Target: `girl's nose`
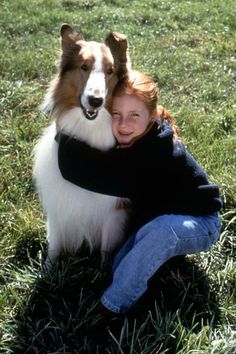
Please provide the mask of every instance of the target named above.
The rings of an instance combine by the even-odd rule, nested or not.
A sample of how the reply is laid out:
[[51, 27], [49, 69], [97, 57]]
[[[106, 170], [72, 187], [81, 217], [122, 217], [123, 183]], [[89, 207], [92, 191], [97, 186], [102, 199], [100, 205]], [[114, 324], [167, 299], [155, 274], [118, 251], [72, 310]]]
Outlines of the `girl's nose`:
[[120, 118], [119, 123], [120, 126], [126, 126], [128, 122], [127, 117], [122, 115]]

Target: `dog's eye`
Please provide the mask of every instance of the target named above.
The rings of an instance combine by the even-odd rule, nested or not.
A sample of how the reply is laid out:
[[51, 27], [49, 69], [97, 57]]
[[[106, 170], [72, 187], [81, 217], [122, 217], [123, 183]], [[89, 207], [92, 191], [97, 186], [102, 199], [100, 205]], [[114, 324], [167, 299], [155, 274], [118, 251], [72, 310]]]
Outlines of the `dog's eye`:
[[81, 68], [83, 71], [88, 71], [89, 69], [88, 65], [87, 64], [83, 64], [82, 63]]
[[113, 73], [113, 69], [111, 68], [110, 67], [107, 71], [107, 74], [110, 75]]

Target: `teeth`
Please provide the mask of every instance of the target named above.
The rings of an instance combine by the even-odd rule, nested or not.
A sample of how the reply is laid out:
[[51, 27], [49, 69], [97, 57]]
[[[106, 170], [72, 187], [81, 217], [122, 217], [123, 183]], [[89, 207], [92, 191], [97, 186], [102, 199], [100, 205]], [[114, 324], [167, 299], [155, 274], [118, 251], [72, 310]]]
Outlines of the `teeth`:
[[90, 110], [84, 107], [83, 106], [81, 103], [81, 107], [83, 111], [83, 112], [87, 119], [92, 120], [96, 118], [98, 113], [98, 110], [93, 109], [92, 111], [90, 108]]
[[97, 111], [90, 111], [86, 109], [86, 114], [90, 117], [88, 118], [92, 118], [96, 117], [97, 113]]

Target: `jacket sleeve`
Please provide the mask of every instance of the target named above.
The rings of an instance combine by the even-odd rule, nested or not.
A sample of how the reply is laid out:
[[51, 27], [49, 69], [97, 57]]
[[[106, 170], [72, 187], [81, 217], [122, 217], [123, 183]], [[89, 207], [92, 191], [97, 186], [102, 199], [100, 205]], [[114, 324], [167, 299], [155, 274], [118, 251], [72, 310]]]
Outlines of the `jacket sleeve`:
[[182, 190], [186, 190], [183, 196], [188, 202], [184, 201], [190, 213], [200, 213], [204, 214], [213, 212], [218, 211], [222, 208], [222, 202], [218, 185], [210, 183], [210, 182], [206, 173], [190, 154], [189, 154], [182, 145], [182, 153], [179, 158], [177, 156], [176, 161], [178, 165], [179, 175], [179, 184], [183, 186]]
[[122, 168], [120, 165], [119, 153], [118, 155], [115, 148], [105, 152], [91, 147], [85, 143], [59, 132], [54, 139], [58, 142], [58, 165], [63, 178], [76, 185], [91, 191], [108, 195], [123, 197], [129, 197], [127, 182], [122, 174]]

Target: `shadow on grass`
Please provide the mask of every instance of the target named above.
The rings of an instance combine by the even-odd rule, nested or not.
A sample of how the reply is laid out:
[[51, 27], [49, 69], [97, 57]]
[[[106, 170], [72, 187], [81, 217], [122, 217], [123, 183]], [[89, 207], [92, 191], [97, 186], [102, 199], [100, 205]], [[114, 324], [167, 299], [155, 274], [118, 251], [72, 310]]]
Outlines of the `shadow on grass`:
[[219, 320], [219, 311], [215, 296], [210, 290], [206, 274], [191, 260], [184, 257], [176, 257], [167, 262], [155, 275], [150, 282], [148, 292], [141, 298], [128, 316], [117, 324], [111, 318], [111, 326], [107, 327], [107, 323], [100, 322], [98, 332], [96, 325], [102, 315], [96, 310], [101, 295], [108, 284], [109, 280], [101, 276], [99, 255], [94, 254], [90, 256], [84, 253], [74, 257], [62, 257], [51, 274], [41, 274], [35, 283], [34, 288], [28, 299], [26, 306], [19, 312], [14, 342], [11, 348], [13, 353], [114, 353], [165, 353], [174, 354], [181, 345], [176, 330], [178, 323], [188, 330], [197, 332], [201, 326], [210, 322], [213, 327]]

